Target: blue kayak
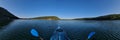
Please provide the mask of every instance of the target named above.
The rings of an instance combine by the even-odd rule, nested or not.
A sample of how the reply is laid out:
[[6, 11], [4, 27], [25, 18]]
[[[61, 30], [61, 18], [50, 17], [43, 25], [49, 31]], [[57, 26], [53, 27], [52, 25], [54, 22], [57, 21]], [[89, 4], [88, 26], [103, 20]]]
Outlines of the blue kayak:
[[70, 40], [67, 36], [66, 34], [61, 27], [58, 27], [53, 34], [50, 39], [51, 40]]

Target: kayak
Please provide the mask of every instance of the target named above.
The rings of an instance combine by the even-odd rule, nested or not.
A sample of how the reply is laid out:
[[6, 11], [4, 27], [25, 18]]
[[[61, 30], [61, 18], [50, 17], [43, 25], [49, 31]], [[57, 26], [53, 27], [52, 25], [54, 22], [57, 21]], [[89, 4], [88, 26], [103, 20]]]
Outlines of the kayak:
[[50, 39], [51, 40], [70, 40], [67, 36], [65, 32], [66, 31], [62, 31], [64, 30], [60, 27], [58, 27], [53, 34]]

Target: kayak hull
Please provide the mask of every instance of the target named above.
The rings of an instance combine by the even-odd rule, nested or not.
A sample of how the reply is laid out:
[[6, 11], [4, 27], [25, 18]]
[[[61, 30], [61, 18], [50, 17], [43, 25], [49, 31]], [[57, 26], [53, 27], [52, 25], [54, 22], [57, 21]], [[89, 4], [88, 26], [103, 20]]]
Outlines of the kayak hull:
[[66, 34], [63, 30], [64, 29], [58, 28], [57, 28], [51, 37], [50, 40], [69, 40], [69, 39]]

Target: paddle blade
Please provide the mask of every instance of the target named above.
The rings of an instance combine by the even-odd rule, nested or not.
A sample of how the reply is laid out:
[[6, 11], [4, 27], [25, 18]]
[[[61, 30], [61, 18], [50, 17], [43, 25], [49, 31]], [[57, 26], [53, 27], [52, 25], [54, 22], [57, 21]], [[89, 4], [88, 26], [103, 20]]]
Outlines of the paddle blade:
[[31, 29], [31, 33], [33, 36], [38, 37], [39, 36], [38, 32], [34, 29]]
[[90, 34], [89, 32], [88, 39], [90, 39], [95, 33], [96, 32], [91, 32]]

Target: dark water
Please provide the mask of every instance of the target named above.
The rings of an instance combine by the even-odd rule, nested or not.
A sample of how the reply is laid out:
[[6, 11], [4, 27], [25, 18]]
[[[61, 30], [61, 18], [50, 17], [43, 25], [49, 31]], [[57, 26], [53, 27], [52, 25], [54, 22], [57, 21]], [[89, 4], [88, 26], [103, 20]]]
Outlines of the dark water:
[[65, 32], [67, 33], [68, 37], [72, 40], [87, 40], [88, 34], [91, 32], [96, 32], [95, 35], [91, 36], [93, 37], [88, 40], [120, 40], [120, 22], [119, 20], [109, 21], [94, 21], [90, 20], [92, 21], [88, 21], [80, 20], [81, 21], [73, 20], [61, 20], [57, 21], [53, 20], [15, 20], [9, 24], [5, 26], [1, 29], [0, 30], [0, 40], [36, 40], [40, 39], [31, 35], [30, 30], [34, 28], [35, 29], [38, 31], [40, 36], [45, 40], [49, 40], [55, 30], [58, 26], [58, 25], [62, 27]]

